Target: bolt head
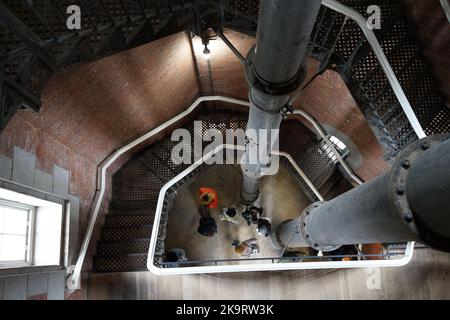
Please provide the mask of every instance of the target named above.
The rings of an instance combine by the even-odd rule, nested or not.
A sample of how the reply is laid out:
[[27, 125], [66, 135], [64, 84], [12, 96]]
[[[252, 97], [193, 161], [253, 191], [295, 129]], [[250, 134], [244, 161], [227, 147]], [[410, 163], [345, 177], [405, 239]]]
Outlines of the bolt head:
[[424, 142], [422, 145], [422, 150], [426, 150], [430, 148], [430, 146], [429, 142]]
[[402, 167], [405, 169], [409, 169], [411, 164], [410, 165], [410, 161], [407, 159], [405, 159], [402, 164]]
[[306, 223], [302, 223], [302, 227], [305, 227], [306, 225]]
[[408, 223], [409, 223], [413, 222], [413, 216], [411, 212], [407, 212], [404, 217], [404, 220]]
[[396, 187], [396, 191], [398, 195], [403, 195], [405, 193], [405, 189], [403, 185], [401, 184]]

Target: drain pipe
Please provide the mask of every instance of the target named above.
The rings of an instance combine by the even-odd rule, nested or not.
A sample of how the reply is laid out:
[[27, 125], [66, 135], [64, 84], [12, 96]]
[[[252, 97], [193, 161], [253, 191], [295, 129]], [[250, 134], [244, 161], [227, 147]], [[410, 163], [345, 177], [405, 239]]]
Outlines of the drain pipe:
[[390, 172], [347, 192], [332, 200], [323, 202], [317, 202], [305, 209], [299, 218], [281, 223], [276, 232], [276, 238], [280, 244], [291, 248], [309, 246], [322, 251], [332, 251], [343, 245], [381, 243], [398, 243], [412, 241], [419, 241], [440, 250], [450, 252], [450, 134], [441, 134], [428, 137], [418, 141], [407, 147], [397, 158]]
[[[321, 5], [321, 0], [262, 0], [260, 4], [256, 47], [251, 49], [247, 57], [246, 76], [250, 89], [249, 96], [251, 105], [247, 127], [247, 140], [243, 168], [244, 175], [241, 196], [242, 203], [249, 206], [257, 200], [259, 193], [260, 180], [265, 175], [269, 174], [271, 163], [271, 152], [274, 144], [278, 139], [277, 135], [282, 119], [281, 110], [288, 102], [292, 93], [299, 88], [305, 77], [305, 70], [304, 66], [307, 44]], [[259, 134], [264, 131], [268, 134]], [[252, 135], [248, 132], [257, 133]]]

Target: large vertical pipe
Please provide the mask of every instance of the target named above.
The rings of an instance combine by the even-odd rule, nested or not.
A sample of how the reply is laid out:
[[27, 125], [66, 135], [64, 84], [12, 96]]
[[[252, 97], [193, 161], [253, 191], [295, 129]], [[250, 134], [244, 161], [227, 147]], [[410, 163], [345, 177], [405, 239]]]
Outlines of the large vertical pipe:
[[254, 66], [258, 76], [266, 82], [278, 84], [283, 84], [294, 80], [297, 75], [304, 60], [309, 39], [321, 5], [321, 0], [262, 0], [260, 4], [257, 36], [256, 51], [254, 59]]
[[[282, 119], [280, 112], [289, 100], [289, 94], [297, 89], [302, 81], [302, 67], [304, 63], [307, 44], [321, 5], [321, 0], [262, 0], [260, 4], [256, 47], [250, 53], [248, 59], [251, 63], [246, 72], [250, 88], [249, 96], [251, 104], [247, 129], [256, 132], [273, 129], [278, 130]], [[260, 180], [271, 161], [263, 163], [257, 153], [260, 148], [267, 150], [269, 155], [272, 148], [272, 140], [269, 133], [264, 139], [254, 138], [248, 138], [245, 155], [244, 178], [241, 196], [243, 203], [248, 205], [253, 203], [258, 197]]]
[[330, 201], [314, 204], [305, 210], [299, 218], [285, 223], [277, 230], [279, 242], [290, 247], [300, 247], [307, 243], [312, 246], [325, 251], [341, 245], [376, 243], [395, 243], [419, 240], [444, 251], [450, 251], [450, 142], [447, 135], [440, 135], [424, 139], [410, 146], [398, 157], [391, 171], [372, 181], [349, 191]]

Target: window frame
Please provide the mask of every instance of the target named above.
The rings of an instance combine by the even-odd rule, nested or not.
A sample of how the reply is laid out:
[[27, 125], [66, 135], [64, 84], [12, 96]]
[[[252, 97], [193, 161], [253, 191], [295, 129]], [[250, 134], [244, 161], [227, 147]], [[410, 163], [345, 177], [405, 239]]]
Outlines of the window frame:
[[34, 262], [35, 231], [36, 213], [36, 207], [29, 205], [8, 200], [4, 199], [0, 199], [0, 206], [5, 207], [28, 210], [27, 227], [26, 248], [25, 257], [24, 261], [20, 260], [12, 261], [0, 261], [0, 269], [4, 268], [25, 267], [29, 266], [33, 266]]

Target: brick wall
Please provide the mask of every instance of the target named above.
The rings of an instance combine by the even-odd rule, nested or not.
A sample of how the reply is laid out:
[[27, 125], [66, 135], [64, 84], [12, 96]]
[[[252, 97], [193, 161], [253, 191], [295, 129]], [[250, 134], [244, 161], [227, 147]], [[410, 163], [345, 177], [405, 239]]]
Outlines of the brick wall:
[[[43, 107], [38, 114], [25, 110], [18, 112], [0, 136], [0, 154], [11, 158], [15, 146], [36, 155], [37, 168], [50, 174], [55, 164], [70, 171], [69, 192], [80, 197], [80, 240], [84, 233], [96, 188], [96, 167], [116, 149], [136, 137], [172, 117], [187, 107], [198, 95], [220, 94], [247, 100], [248, 91], [243, 68], [239, 61], [219, 39], [211, 43], [211, 60], [203, 59], [198, 39], [193, 40], [194, 56], [193, 60], [187, 34], [181, 33], [151, 43], [89, 64], [74, 68], [53, 77], [47, 86], [43, 98]], [[365, 180], [378, 175], [388, 167], [382, 160], [382, 151], [363, 116], [344, 84], [336, 73], [329, 71], [320, 77], [303, 93], [298, 102], [322, 123], [339, 130], [351, 138], [364, 158], [363, 164], [357, 171]], [[256, 40], [228, 30], [227, 36], [245, 56]], [[312, 75], [317, 64], [310, 60], [308, 74]], [[95, 247], [95, 237], [91, 243], [90, 253]]]
[[[43, 105], [39, 114], [25, 109], [16, 113], [0, 136], [0, 154], [12, 158], [15, 146], [36, 156], [37, 169], [51, 174], [55, 164], [70, 172], [69, 192], [80, 197], [80, 241], [83, 237], [96, 188], [97, 166], [115, 150], [134, 138], [164, 122], [185, 109], [198, 95], [198, 86], [193, 63], [189, 39], [186, 33], [179, 33], [137, 48], [84, 65], [70, 69], [53, 77], [47, 85], [42, 99]], [[89, 270], [90, 259], [88, 259], [87, 270]]]
[[424, 1], [404, 0], [408, 9], [407, 13], [410, 17], [412, 22], [415, 26], [415, 35], [419, 40], [424, 48], [423, 53], [430, 64], [432, 72], [440, 82], [440, 90], [447, 98], [447, 106], [450, 106], [450, 61], [449, 57], [450, 47], [450, 24], [446, 17], [443, 9], [439, 1]]

